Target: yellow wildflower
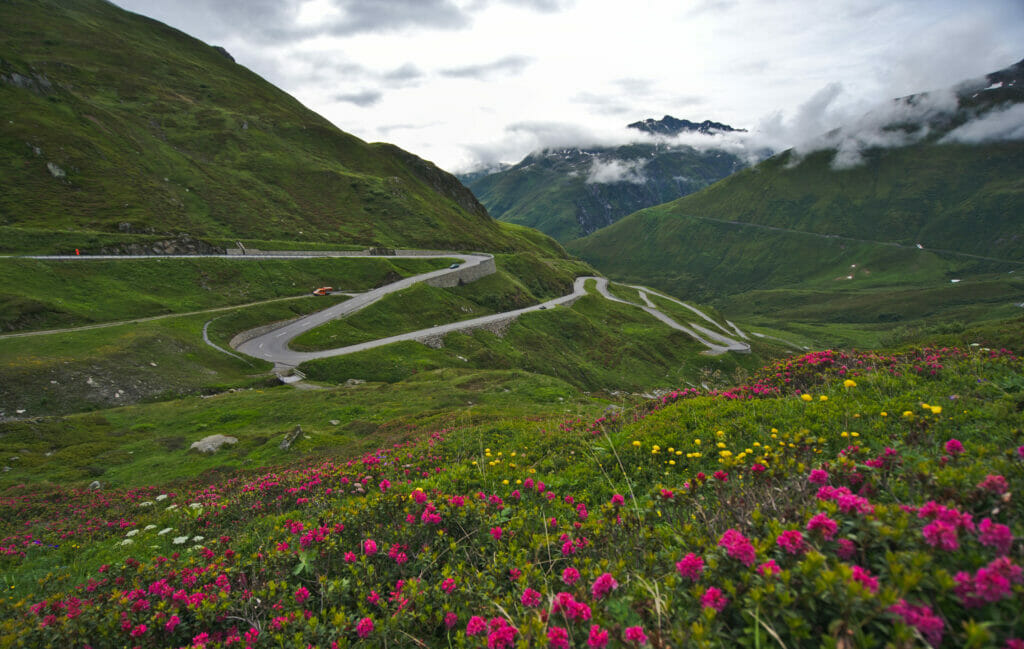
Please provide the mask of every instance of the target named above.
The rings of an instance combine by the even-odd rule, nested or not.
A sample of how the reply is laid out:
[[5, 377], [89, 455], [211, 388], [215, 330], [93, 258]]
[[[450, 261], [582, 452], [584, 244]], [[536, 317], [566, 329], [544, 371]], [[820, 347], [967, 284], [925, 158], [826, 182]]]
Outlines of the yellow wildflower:
[[801, 395], [801, 399], [806, 402], [808, 402], [812, 401], [812, 396], [809, 394], [807, 394], [806, 393]]
[[855, 387], [857, 386], [856, 382], [850, 379], [846, 379], [843, 384], [845, 388], [850, 388]]

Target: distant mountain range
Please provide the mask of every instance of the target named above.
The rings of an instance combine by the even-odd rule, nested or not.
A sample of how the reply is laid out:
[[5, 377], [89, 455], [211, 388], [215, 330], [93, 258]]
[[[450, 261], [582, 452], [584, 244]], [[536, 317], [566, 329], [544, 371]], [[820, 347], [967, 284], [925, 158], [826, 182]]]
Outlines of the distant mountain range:
[[[691, 195], [631, 214], [613, 225], [569, 244], [568, 248], [610, 276], [654, 285], [682, 296], [713, 300], [731, 313], [789, 319], [880, 322], [935, 315], [955, 305], [966, 321], [1005, 309], [1018, 315], [1024, 264], [1024, 61], [954, 88], [896, 99], [852, 124], [823, 135], [809, 150], [784, 152]], [[950, 284], [950, 280], [973, 274], [986, 277], [983, 281]]]
[[[615, 147], [562, 148], [534, 152], [517, 164], [458, 176], [497, 219], [536, 228], [562, 242], [584, 236], [617, 221], [631, 212], [693, 193], [743, 168], [746, 163], [736, 155], [717, 149], [702, 150], [666, 142], [657, 144], [636, 143]], [[630, 124], [629, 128], [653, 135], [675, 136], [687, 132], [709, 134], [743, 131], [711, 120], [698, 123], [666, 116], [660, 120], [648, 119]]]

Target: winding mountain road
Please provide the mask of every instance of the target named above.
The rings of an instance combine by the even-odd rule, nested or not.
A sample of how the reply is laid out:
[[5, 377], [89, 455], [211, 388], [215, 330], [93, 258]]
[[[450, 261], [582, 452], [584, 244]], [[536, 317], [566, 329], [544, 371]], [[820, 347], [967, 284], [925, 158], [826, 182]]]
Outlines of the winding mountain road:
[[[449, 333], [479, 329], [515, 320], [522, 314], [571, 304], [587, 294], [586, 283], [594, 279], [598, 294], [607, 299], [639, 308], [673, 328], [687, 334], [708, 348], [707, 354], [716, 355], [731, 351], [749, 353], [750, 345], [692, 323], [688, 327], [680, 324], [659, 310], [647, 297], [646, 288], [638, 287], [647, 304], [640, 305], [612, 296], [608, 289], [609, 279], [595, 276], [577, 276], [571, 293], [533, 306], [432, 327], [333, 349], [300, 353], [289, 348], [289, 342], [302, 333], [331, 320], [352, 314], [389, 294], [431, 277], [436, 277], [450, 271], [446, 269], [409, 278], [375, 289], [323, 311], [294, 320], [268, 332], [261, 332], [251, 338], [244, 333], [235, 338], [245, 340], [233, 346], [236, 351], [274, 363], [279, 372], [311, 360], [346, 355], [398, 342], [439, 340]], [[658, 293], [659, 297], [678, 302], [719, 328], [724, 328], [698, 309]], [[467, 256], [466, 263], [472, 263], [472, 258]]]
[[[43, 255], [24, 256], [32, 259], [80, 261], [104, 259], [129, 260], [133, 259], [217, 257], [237, 260], [294, 259], [316, 257], [440, 258], [458, 259], [461, 263], [455, 266], [413, 276], [358, 294], [346, 301], [277, 326], [263, 327], [239, 334], [232, 342], [232, 347], [240, 353], [273, 362], [278, 373], [283, 373], [306, 361], [349, 354], [403, 341], [440, 342], [447, 333], [473, 330], [509, 323], [525, 313], [569, 305], [587, 294], [586, 284], [593, 279], [598, 294], [611, 301], [639, 308], [668, 326], [686, 334], [707, 348], [706, 355], [717, 355], [731, 351], [749, 354], [750, 345], [731, 336], [749, 339], [736, 325], [727, 321], [731, 331], [700, 310], [675, 298], [642, 286], [629, 286], [637, 291], [644, 304], [627, 301], [610, 294], [608, 278], [592, 276], [576, 277], [571, 293], [533, 306], [432, 327], [329, 350], [298, 352], [289, 348], [290, 341], [307, 331], [331, 321], [353, 314], [386, 296], [421, 282], [437, 282], [441, 285], [454, 285], [466, 277], [471, 281], [495, 272], [493, 256], [481, 253], [470, 254], [445, 251], [404, 251], [390, 255], [352, 253], [308, 252], [262, 253], [258, 255], [101, 255], [75, 256]], [[207, 312], [225, 311], [249, 305], [235, 305], [182, 314], [166, 314], [145, 318], [54, 330], [5, 334], [3, 338], [70, 332]], [[649, 295], [673, 302], [687, 309], [719, 332], [693, 322], [683, 325], [661, 311]], [[204, 334], [204, 341], [224, 353], [236, 355], [215, 345]]]

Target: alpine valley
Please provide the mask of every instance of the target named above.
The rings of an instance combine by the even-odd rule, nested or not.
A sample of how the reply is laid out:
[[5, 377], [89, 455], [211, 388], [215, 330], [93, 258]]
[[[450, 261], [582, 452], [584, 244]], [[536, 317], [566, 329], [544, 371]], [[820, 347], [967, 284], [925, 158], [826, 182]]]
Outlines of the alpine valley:
[[[1011, 350], [1024, 348], [1024, 151], [1021, 143], [1022, 63], [956, 87], [899, 99], [812, 142], [775, 154], [751, 143], [741, 158], [734, 142], [757, 135], [713, 120], [645, 119], [628, 125], [628, 144], [546, 148], [502, 169], [457, 177], [414, 153], [352, 136], [245, 67], [244, 57], [102, 0], [0, 0], [0, 604], [0, 647], [343, 648], [872, 647], [1024, 647], [1024, 431], [1024, 361]], [[471, 29], [463, 13], [492, 3], [310, 3], [286, 4], [305, 20], [325, 8], [365, 26], [399, 6], [403, 37], [423, 24]], [[447, 72], [445, 79], [530, 64], [511, 59]], [[515, 5], [547, 17], [559, 2]], [[245, 3], [245, 12], [272, 12], [270, 3]]]

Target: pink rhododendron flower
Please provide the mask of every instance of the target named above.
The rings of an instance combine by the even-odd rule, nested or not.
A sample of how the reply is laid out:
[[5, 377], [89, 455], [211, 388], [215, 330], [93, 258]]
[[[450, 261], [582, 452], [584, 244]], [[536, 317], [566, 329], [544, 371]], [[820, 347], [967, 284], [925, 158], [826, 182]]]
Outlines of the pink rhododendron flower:
[[509, 625], [504, 618], [492, 618], [490, 622], [490, 627], [491, 631], [488, 636], [487, 645], [488, 649], [506, 649], [514, 646], [515, 640], [518, 630], [514, 627]]
[[592, 594], [595, 599], [601, 599], [613, 590], [617, 588], [619, 584], [610, 573], [602, 573], [593, 583], [591, 589]]
[[989, 474], [982, 482], [977, 485], [980, 489], [989, 491], [998, 495], [1005, 494], [1008, 490], [1008, 484], [1004, 476], [1000, 475], [995, 475]]
[[561, 577], [562, 581], [567, 585], [573, 585], [580, 577], [580, 573], [575, 568], [571, 567], [566, 567], [563, 571]]
[[737, 530], [733, 529], [729, 529], [720, 538], [718, 545], [725, 548], [729, 557], [735, 559], [748, 566], [753, 564], [756, 556], [755, 550], [751, 542], [741, 533]]
[[452, 578], [446, 578], [440, 586], [441, 590], [446, 593], [450, 593], [454, 591], [457, 586], [455, 580]]
[[701, 577], [704, 569], [704, 563], [703, 558], [691, 552], [684, 556], [676, 565], [678, 572], [682, 577], [690, 579], [695, 582]]
[[718, 587], [709, 587], [701, 597], [701, 606], [704, 608], [712, 608], [719, 612], [723, 610], [728, 603], [728, 599]]
[[444, 621], [446, 628], [451, 629], [456, 625], [458, 621], [458, 617], [456, 613], [450, 611], [445, 614]]
[[933, 547], [939, 548], [944, 550], [951, 551], [958, 549], [959, 545], [957, 534], [957, 528], [941, 520], [934, 520], [923, 528], [922, 532], [927, 543]]
[[583, 603], [576, 601], [573, 595], [567, 592], [561, 592], [556, 594], [554, 603], [552, 609], [553, 612], [560, 612], [569, 620], [585, 621], [590, 619], [592, 614], [590, 607]]
[[624, 502], [624, 496], [620, 494], [614, 494], [611, 499], [611, 504], [614, 506], [621, 506]]
[[840, 539], [838, 542], [839, 547], [836, 553], [840, 558], [847, 559], [853, 557], [856, 552], [856, 545], [848, 539]]
[[758, 566], [757, 572], [761, 575], [767, 577], [773, 576], [781, 572], [780, 568], [772, 558]]
[[357, 623], [356, 628], [357, 634], [359, 638], [364, 639], [370, 635], [374, 630], [374, 623], [372, 618], [364, 617]]
[[871, 592], [874, 593], [878, 591], [878, 579], [870, 575], [868, 571], [860, 566], [856, 565], [851, 567], [853, 573], [852, 576], [853, 580], [861, 584]]
[[384, 479], [379, 483], [379, 487], [381, 491], [382, 492], [387, 492], [391, 485], [390, 481], [386, 479]]
[[526, 588], [521, 597], [521, 603], [525, 606], [534, 607], [540, 604], [541, 600], [541, 593], [531, 588]]
[[648, 638], [641, 626], [634, 626], [625, 628], [624, 636], [627, 642], [630, 642], [639, 645], [643, 645], [648, 642]]
[[935, 646], [941, 644], [944, 628], [944, 621], [932, 613], [930, 607], [909, 605], [905, 600], [901, 600], [896, 604], [891, 606], [889, 610], [903, 618], [905, 623], [918, 629], [928, 642]]
[[310, 593], [306, 587], [304, 585], [294, 592], [294, 599], [296, 603], [301, 604], [307, 600], [310, 596]]
[[607, 646], [609, 638], [609, 634], [607, 630], [602, 629], [599, 625], [594, 624], [590, 628], [587, 644], [591, 649], [603, 649]]
[[366, 539], [363, 544], [363, 549], [364, 553], [368, 556], [372, 556], [377, 552], [378, 548], [376, 542], [370, 539]]
[[945, 451], [952, 456], [960, 455], [963, 452], [964, 448], [961, 442], [955, 438], [947, 441], [944, 446]]
[[467, 624], [466, 631], [466, 636], [474, 636], [484, 632], [487, 628], [486, 620], [479, 616], [472, 616]]
[[1008, 554], [1013, 542], [1013, 537], [1011, 529], [1007, 526], [999, 523], [994, 523], [988, 518], [984, 518], [978, 526], [978, 538], [980, 543], [985, 546], [995, 548], [998, 554], [1003, 555]]
[[496, 526], [491, 528], [490, 531], [491, 536], [496, 540], [501, 540], [503, 533], [503, 531], [501, 527]]
[[569, 649], [569, 637], [567, 629], [560, 627], [550, 627], [547, 634], [548, 642], [548, 646], [552, 649]]
[[803, 554], [806, 550], [804, 539], [802, 533], [798, 530], [787, 530], [778, 536], [776, 541], [778, 545], [784, 549], [789, 553], [794, 555]]
[[831, 540], [835, 534], [838, 528], [837, 522], [827, 516], [824, 512], [814, 515], [807, 524], [806, 529], [810, 532], [820, 532], [825, 540]]

